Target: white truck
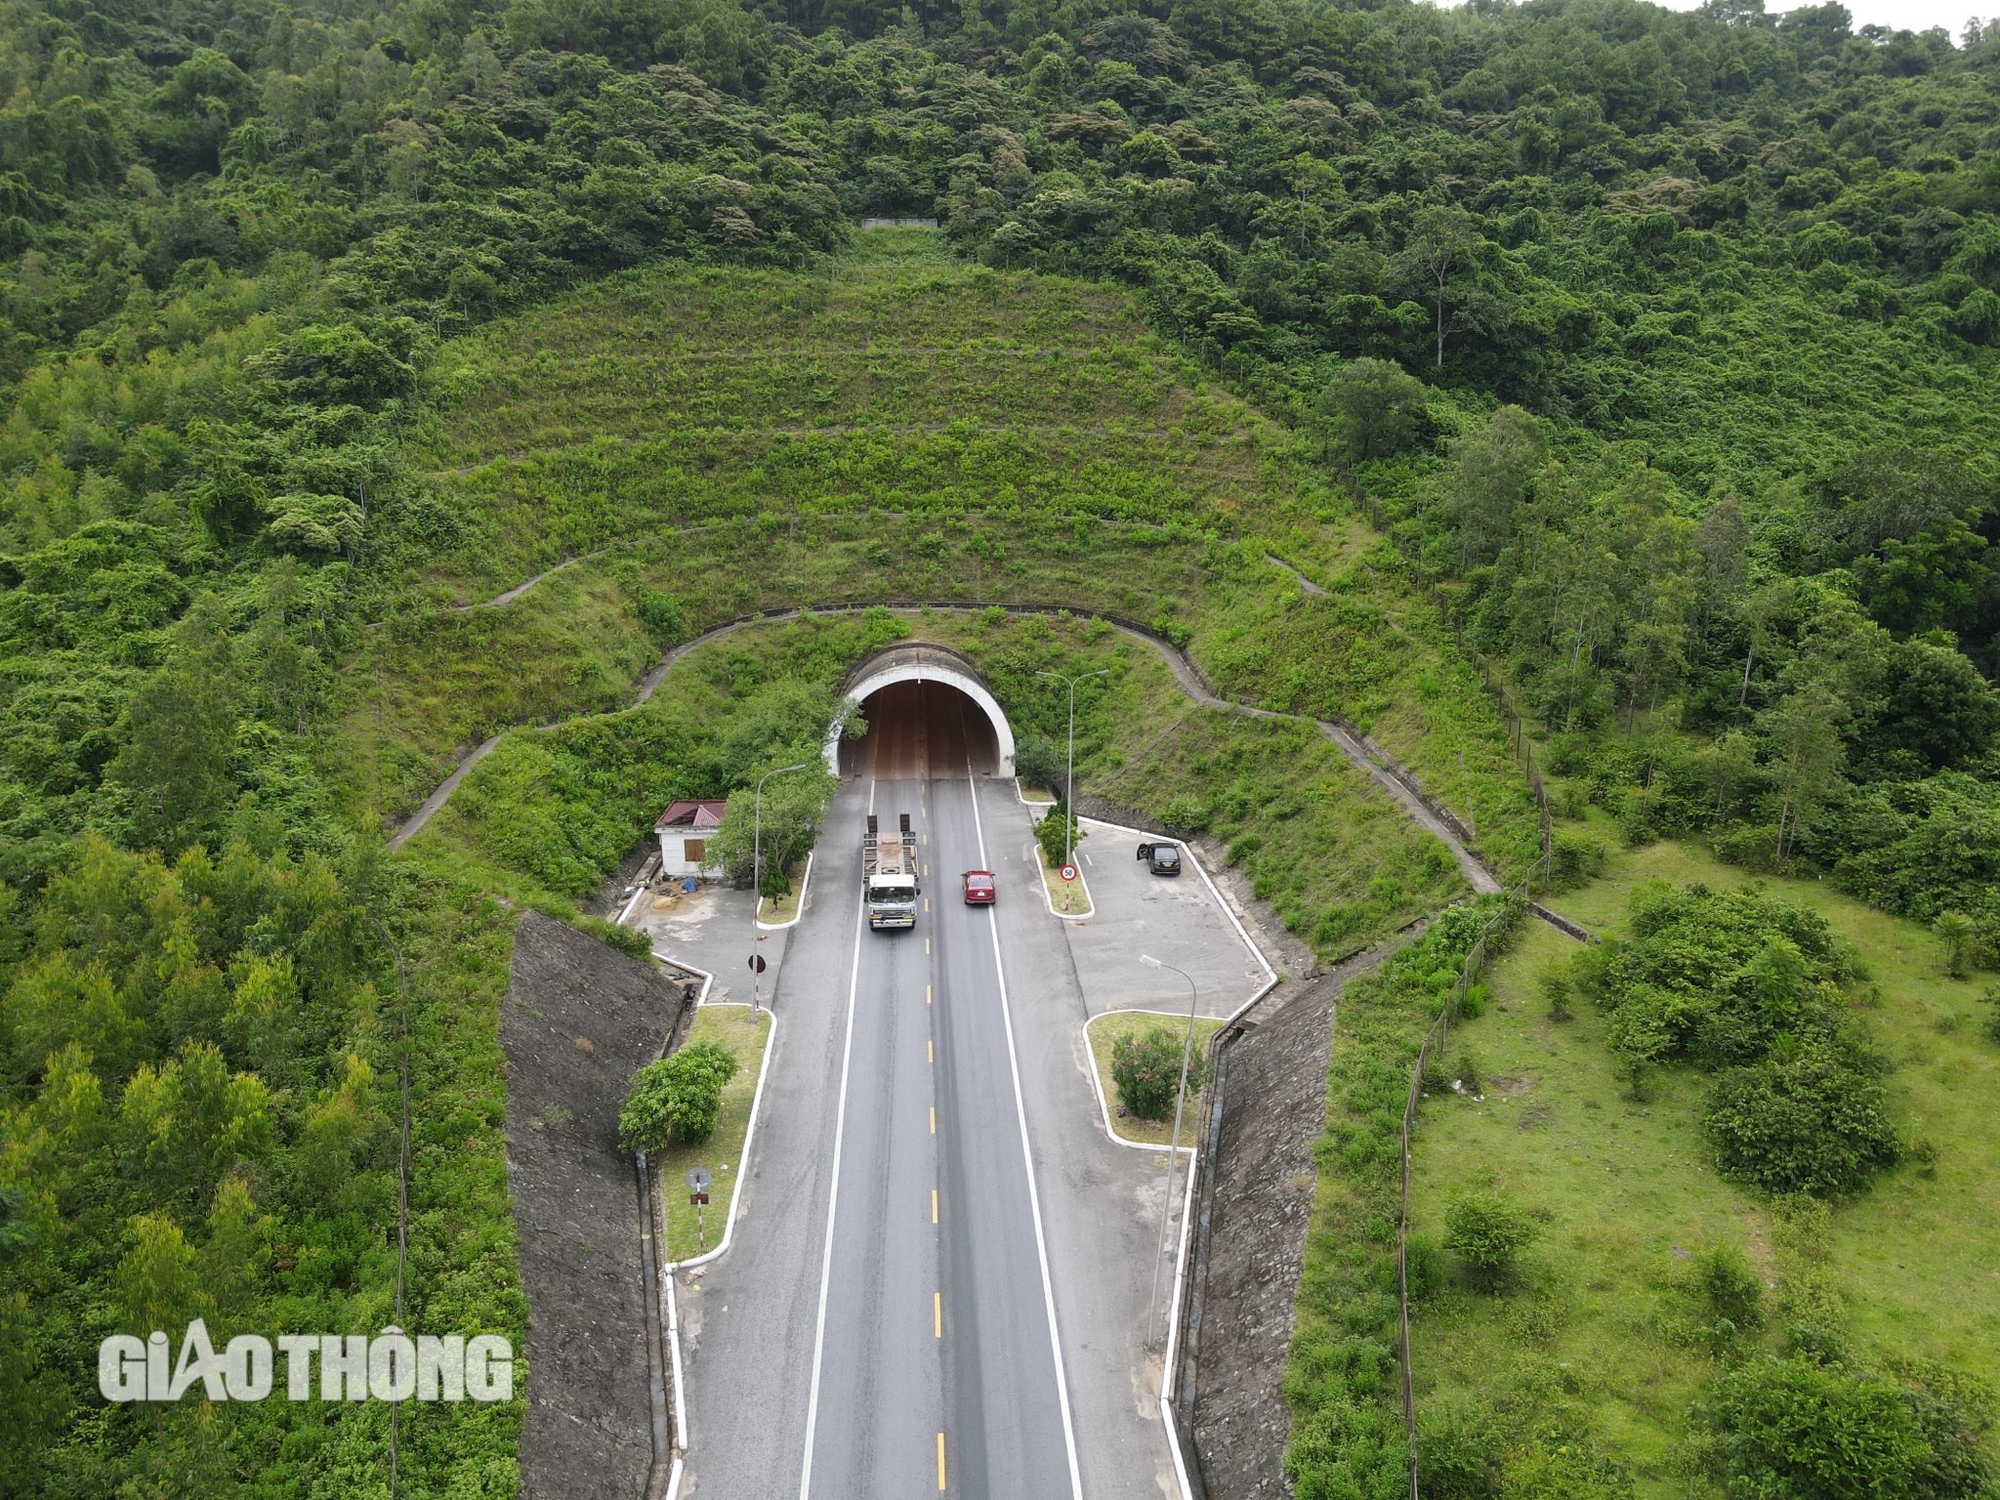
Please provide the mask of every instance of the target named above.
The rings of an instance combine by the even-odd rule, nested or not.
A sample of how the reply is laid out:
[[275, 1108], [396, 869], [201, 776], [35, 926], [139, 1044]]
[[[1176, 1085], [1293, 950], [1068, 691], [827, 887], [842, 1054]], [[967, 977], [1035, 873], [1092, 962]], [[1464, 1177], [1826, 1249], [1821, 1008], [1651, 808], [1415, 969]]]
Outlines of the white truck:
[[876, 815], [868, 813], [863, 848], [864, 876], [864, 899], [871, 929], [914, 928], [920, 884], [915, 838], [907, 812], [899, 815], [899, 829], [885, 834], [879, 831]]

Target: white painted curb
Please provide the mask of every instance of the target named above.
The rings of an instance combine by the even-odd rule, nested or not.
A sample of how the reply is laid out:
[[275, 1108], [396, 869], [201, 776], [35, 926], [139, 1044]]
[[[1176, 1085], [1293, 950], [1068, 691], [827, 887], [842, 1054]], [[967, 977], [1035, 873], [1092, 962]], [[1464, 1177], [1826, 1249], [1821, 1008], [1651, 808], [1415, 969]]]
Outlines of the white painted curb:
[[[778, 1017], [769, 1006], [762, 1006], [761, 1011], [770, 1017], [770, 1034], [766, 1041], [742, 1151], [739, 1158], [737, 1181], [733, 1188], [723, 1236], [715, 1248], [695, 1257], [665, 1264], [670, 1280], [672, 1272], [705, 1266], [725, 1254], [733, 1242], [734, 1227], [740, 1212], [746, 1178], [761, 1112], [761, 1102], [773, 1055], [778, 1045]], [[712, 1002], [717, 1006], [726, 1005], [749, 1008], [745, 1002]]]
[[[1253, 957], [1266, 974], [1268, 982], [1253, 998], [1251, 1003], [1263, 996], [1277, 981], [1276, 972], [1208, 874], [1193, 846], [1187, 840], [1173, 839], [1194, 866], [1217, 905], [1224, 913]], [[1100, 819], [1080, 816], [1079, 821], [1151, 839], [1161, 837], [1148, 831]], [[1238, 1009], [1235, 1015], [1240, 1015], [1247, 1006]]]
[[[797, 925], [806, 908], [815, 851], [809, 851], [806, 869], [801, 879], [797, 910], [792, 918], [782, 922], [768, 923], [753, 915], [754, 924], [759, 930], [768, 931], [784, 930]], [[760, 913], [764, 899], [759, 893], [755, 910]]]
[[[1185, 1014], [1133, 1007], [1102, 1012], [1097, 1016], [1090, 1017], [1084, 1024], [1086, 1051], [1092, 1062], [1090, 1077], [1099, 1107], [1101, 1121], [1107, 1134], [1115, 1144], [1129, 1148], [1155, 1152], [1173, 1151], [1192, 1155], [1196, 1149], [1192, 1146], [1174, 1146], [1136, 1141], [1119, 1134], [1112, 1125], [1107, 1101], [1098, 1073], [1089, 1027], [1097, 1020], [1110, 1015], [1132, 1014], [1155, 1015], [1185, 1023]], [[1200, 1016], [1196, 1019], [1218, 1019]]]
[[[1034, 840], [1034, 852], [1040, 885], [1047, 909], [1057, 920], [1065, 922], [1081, 922], [1089, 920], [1095, 916], [1094, 900], [1090, 895], [1089, 888], [1079, 864], [1077, 883], [1081, 885], [1086, 897], [1087, 908], [1082, 914], [1063, 913], [1055, 910], [1049, 884], [1049, 875], [1053, 873], [1046, 864], [1039, 842]], [[1031, 807], [1037, 804], [1027, 804]]]

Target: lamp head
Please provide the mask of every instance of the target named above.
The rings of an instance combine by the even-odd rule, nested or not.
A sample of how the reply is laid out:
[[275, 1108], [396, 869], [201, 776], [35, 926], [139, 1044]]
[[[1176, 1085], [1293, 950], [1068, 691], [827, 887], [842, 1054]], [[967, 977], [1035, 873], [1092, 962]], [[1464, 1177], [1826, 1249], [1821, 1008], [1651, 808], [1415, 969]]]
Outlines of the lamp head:
[[1150, 955], [1141, 955], [1139, 962], [1144, 966], [1157, 969], [1163, 967], [1161, 961]]

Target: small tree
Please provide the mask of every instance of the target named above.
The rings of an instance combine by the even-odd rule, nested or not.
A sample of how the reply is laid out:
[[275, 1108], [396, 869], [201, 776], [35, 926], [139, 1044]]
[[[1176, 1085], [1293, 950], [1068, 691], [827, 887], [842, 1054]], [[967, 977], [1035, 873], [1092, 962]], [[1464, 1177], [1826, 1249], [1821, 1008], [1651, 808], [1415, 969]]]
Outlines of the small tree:
[[1978, 936], [1978, 925], [1973, 918], [1961, 912], [1948, 911], [1939, 915], [1932, 924], [1932, 931], [1945, 944], [1947, 973], [1954, 978], [1967, 977], [1970, 953]]
[[1540, 1232], [1532, 1219], [1499, 1195], [1476, 1193], [1458, 1197], [1447, 1207], [1444, 1247], [1463, 1259], [1474, 1282], [1491, 1290], [1512, 1276], [1519, 1252]]
[[1057, 808], [1044, 816], [1036, 825], [1036, 835], [1047, 863], [1053, 868], [1063, 865], [1069, 853], [1084, 836], [1073, 814], [1067, 814], [1059, 803]]
[[1345, 363], [1334, 377], [1321, 400], [1337, 441], [1357, 460], [1391, 456], [1414, 448], [1430, 431], [1426, 387], [1392, 361], [1362, 357]]
[[[1172, 1113], [1179, 1088], [1185, 1039], [1164, 1026], [1118, 1036], [1112, 1047], [1111, 1070], [1122, 1107], [1129, 1115], [1148, 1120], [1164, 1120]], [[1206, 1082], [1206, 1057], [1199, 1049], [1189, 1059], [1187, 1089], [1190, 1096], [1199, 1092]]]
[[1039, 734], [1024, 734], [1017, 742], [1015, 753], [1016, 774], [1025, 785], [1052, 790], [1059, 798], [1063, 793], [1064, 769], [1063, 757], [1048, 739]]
[[656, 1153], [672, 1142], [699, 1146], [710, 1138], [716, 1125], [723, 1088], [738, 1070], [735, 1054], [714, 1041], [704, 1041], [686, 1045], [666, 1058], [647, 1065], [636, 1072], [619, 1117], [621, 1149]]

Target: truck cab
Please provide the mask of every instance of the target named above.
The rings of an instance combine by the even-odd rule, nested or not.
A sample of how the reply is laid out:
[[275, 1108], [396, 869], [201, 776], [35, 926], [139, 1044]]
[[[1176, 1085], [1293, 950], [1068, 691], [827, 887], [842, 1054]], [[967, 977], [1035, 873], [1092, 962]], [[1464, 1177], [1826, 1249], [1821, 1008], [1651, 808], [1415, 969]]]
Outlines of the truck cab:
[[908, 813], [902, 813], [897, 830], [886, 832], [879, 830], [875, 814], [868, 814], [864, 841], [864, 899], [869, 926], [879, 931], [915, 927], [920, 888], [915, 838]]

